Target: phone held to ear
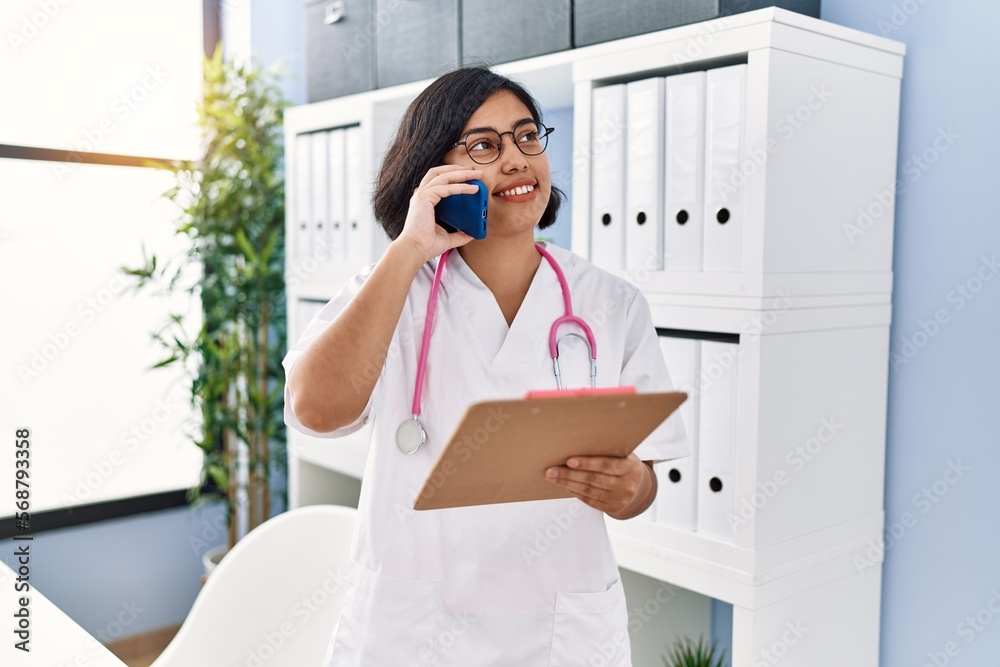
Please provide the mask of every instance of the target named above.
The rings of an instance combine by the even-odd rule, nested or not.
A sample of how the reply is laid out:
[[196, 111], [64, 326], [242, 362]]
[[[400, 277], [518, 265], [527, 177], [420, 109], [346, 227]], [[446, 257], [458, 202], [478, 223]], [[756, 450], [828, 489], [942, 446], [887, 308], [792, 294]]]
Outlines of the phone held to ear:
[[478, 186], [478, 192], [473, 194], [456, 194], [443, 198], [435, 207], [435, 216], [437, 223], [451, 233], [458, 231], [464, 232], [475, 239], [482, 239], [486, 237], [487, 231], [487, 209], [489, 194], [484, 183], [478, 180], [471, 180], [467, 183]]

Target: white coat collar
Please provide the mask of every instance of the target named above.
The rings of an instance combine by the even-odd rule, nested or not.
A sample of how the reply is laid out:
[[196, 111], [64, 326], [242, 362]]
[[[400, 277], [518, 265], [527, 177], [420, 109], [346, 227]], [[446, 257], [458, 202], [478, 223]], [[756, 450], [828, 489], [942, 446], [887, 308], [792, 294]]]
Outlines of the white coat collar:
[[[449, 257], [443, 280], [456, 291], [457, 300], [468, 316], [475, 339], [474, 343], [484, 355], [488, 363], [494, 366], [536, 363], [541, 355], [548, 357], [547, 341], [550, 326], [564, 311], [561, 291], [557, 276], [547, 260], [542, 259], [517, 314], [509, 328], [493, 294], [462, 258], [456, 250]], [[576, 255], [562, 248], [542, 241], [542, 246], [550, 252], [566, 276], [575, 310], [578, 306], [578, 296], [572, 293], [573, 274], [576, 263]]]

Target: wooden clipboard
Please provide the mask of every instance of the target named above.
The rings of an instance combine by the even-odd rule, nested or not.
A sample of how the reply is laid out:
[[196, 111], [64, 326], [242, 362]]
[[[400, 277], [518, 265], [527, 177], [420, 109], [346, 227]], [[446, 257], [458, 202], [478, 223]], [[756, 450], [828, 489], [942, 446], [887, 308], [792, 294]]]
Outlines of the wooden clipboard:
[[414, 503], [414, 509], [418, 510], [573, 497], [568, 491], [544, 478], [547, 467], [563, 465], [572, 455], [592, 455], [626, 457], [687, 399], [685, 392], [631, 393], [598, 390], [590, 392], [569, 392], [545, 397], [481, 402], [470, 406], [436, 462]]

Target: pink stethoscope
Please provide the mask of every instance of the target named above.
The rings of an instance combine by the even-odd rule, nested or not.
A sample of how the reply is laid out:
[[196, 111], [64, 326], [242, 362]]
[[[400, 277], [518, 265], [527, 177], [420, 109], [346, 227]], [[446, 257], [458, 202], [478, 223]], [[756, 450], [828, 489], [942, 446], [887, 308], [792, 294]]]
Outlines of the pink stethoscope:
[[[447, 258], [451, 251], [450, 248], [441, 255], [436, 270], [428, 302], [414, 391], [412, 410], [412, 416], [401, 423], [397, 430], [396, 438], [399, 449], [405, 454], [414, 454], [427, 439], [426, 432], [418, 420], [426, 361], [440, 281]], [[558, 328], [563, 324], [570, 323], [578, 325], [583, 331], [586, 337], [574, 332], [562, 336], [574, 336], [581, 339], [588, 347], [591, 359], [591, 388], [596, 388], [596, 342], [591, 328], [580, 318], [573, 315], [569, 288], [565, 276], [557, 262], [548, 251], [536, 243], [535, 248], [548, 262], [556, 274], [560, 283], [564, 304], [564, 315], [556, 319], [551, 326], [549, 334], [549, 348], [558, 389], [563, 389], [559, 360], [559, 343], [562, 339], [557, 339]]]

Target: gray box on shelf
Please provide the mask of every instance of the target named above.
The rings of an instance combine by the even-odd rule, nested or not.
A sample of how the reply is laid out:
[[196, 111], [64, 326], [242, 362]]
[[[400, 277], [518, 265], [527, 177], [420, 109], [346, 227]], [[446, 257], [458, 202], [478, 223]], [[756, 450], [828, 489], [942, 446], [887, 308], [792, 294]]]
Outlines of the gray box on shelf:
[[574, 46], [583, 46], [674, 27], [773, 6], [819, 18], [821, 0], [574, 0]]
[[535, 0], [507, 0], [500, 9], [494, 0], [462, 0], [462, 64], [497, 64], [564, 50], [571, 48], [571, 0], [560, 0], [553, 2], [539, 2]]
[[374, 56], [375, 44], [374, 0], [306, 0], [307, 86], [308, 101], [313, 102], [372, 89], [376, 85]]
[[379, 88], [438, 76], [458, 66], [460, 59], [459, 36], [459, 0], [377, 0], [378, 31], [377, 36], [377, 78]]

